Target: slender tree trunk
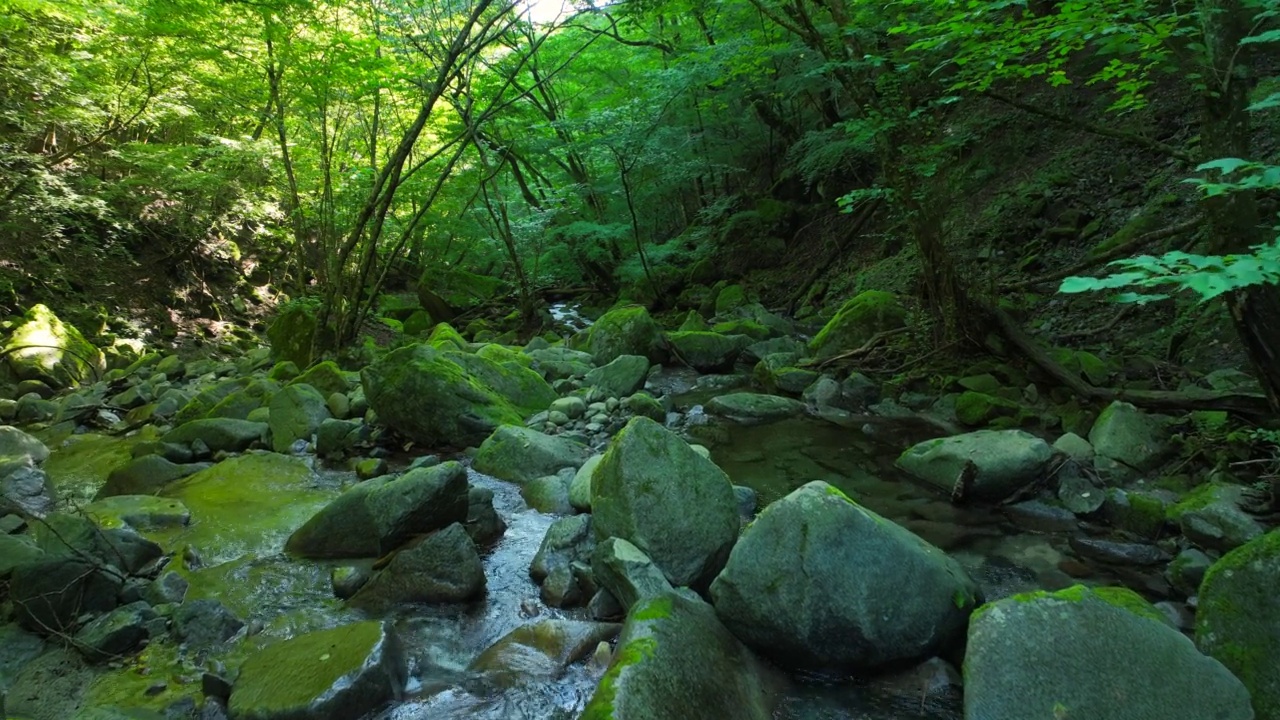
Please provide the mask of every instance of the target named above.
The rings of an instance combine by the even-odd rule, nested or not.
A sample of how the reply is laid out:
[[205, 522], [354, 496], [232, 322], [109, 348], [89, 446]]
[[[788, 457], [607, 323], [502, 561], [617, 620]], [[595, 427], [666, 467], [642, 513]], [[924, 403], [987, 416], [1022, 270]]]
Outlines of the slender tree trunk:
[[[1208, 78], [1209, 90], [1205, 95], [1202, 115], [1201, 148], [1205, 160], [1230, 157], [1249, 158], [1253, 156], [1250, 137], [1249, 94], [1253, 84], [1250, 46], [1240, 43], [1248, 34], [1252, 18], [1251, 12], [1241, 0], [1199, 0], [1198, 7], [1211, 71]], [[1266, 284], [1227, 294], [1226, 301], [1235, 329], [1272, 407], [1280, 411], [1280, 285]], [[1210, 252], [1217, 254], [1246, 253], [1267, 239], [1263, 232], [1255, 195], [1250, 191], [1238, 191], [1204, 199], [1210, 237]]]

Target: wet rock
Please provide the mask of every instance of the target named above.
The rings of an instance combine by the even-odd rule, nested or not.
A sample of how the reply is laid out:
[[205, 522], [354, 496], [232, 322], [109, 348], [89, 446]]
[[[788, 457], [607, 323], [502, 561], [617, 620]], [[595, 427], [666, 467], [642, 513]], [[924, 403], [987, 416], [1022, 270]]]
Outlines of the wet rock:
[[611, 592], [601, 587], [592, 597], [588, 603], [588, 612], [593, 619], [610, 621], [623, 619], [626, 614], [626, 610]]
[[171, 483], [200, 471], [209, 467], [207, 463], [176, 464], [157, 453], [136, 458], [127, 464], [112, 471], [107, 477], [107, 481], [97, 493], [97, 499], [121, 495], [149, 495], [158, 493]]
[[1247, 720], [1253, 717], [1246, 689], [1220, 663], [1204, 656], [1156, 610], [1131, 591], [1120, 588], [1089, 589], [1077, 586], [1055, 593], [1039, 592], [991, 603], [975, 613], [970, 625], [965, 662], [965, 717], [987, 720], [1024, 720], [1031, 717], [1051, 718], [1064, 713], [1093, 720]]
[[279, 453], [289, 454], [295, 443], [300, 440], [310, 442], [323, 421], [330, 417], [326, 401], [321, 393], [309, 385], [294, 384], [286, 387], [274, 395], [270, 402], [269, 424], [271, 432], [273, 450]]
[[191, 516], [189, 511], [181, 501], [170, 498], [163, 498], [152, 495], [118, 495], [98, 500], [83, 507], [84, 512], [105, 527], [117, 527], [124, 525], [141, 532], [186, 526], [190, 522]]
[[591, 476], [603, 457], [600, 453], [587, 459], [575, 474], [569, 485], [569, 500], [572, 507], [577, 510], [584, 512], [591, 512]]
[[1077, 471], [1070, 471], [1064, 466], [1058, 473], [1059, 484], [1057, 491], [1057, 497], [1067, 509], [1078, 515], [1088, 515], [1097, 511], [1102, 507], [1106, 500], [1106, 492]]
[[322, 457], [329, 458], [341, 457], [350, 451], [366, 439], [368, 435], [367, 426], [359, 421], [330, 418], [322, 421], [317, 429], [316, 438], [316, 453]]
[[551, 403], [549, 410], [553, 412], [560, 412], [570, 419], [577, 419], [582, 417], [586, 411], [586, 403], [583, 398], [575, 396], [570, 396], [557, 399]]
[[50, 515], [32, 530], [39, 546], [51, 557], [63, 556], [68, 557], [91, 558], [105, 566], [117, 568], [125, 574], [136, 573], [161, 556], [163, 552], [159, 545], [143, 537], [133, 530], [125, 527], [100, 527], [86, 516], [56, 513]]
[[345, 600], [354, 596], [368, 581], [372, 574], [363, 568], [351, 567], [339, 567], [333, 569], [330, 574], [330, 581], [335, 597]]
[[1033, 500], [1007, 506], [1003, 508], [1004, 514], [1015, 524], [1021, 528], [1035, 532], [1053, 533], [1074, 531], [1078, 526], [1078, 521], [1074, 513], [1068, 509]]
[[981, 430], [960, 435], [926, 441], [909, 448], [897, 460], [898, 468], [948, 493], [952, 492], [958, 479], [969, 463], [973, 465], [972, 476], [964, 496], [980, 500], [999, 501], [1040, 478], [1048, 468], [1053, 456], [1051, 447], [1041, 439], [1019, 430]]
[[592, 395], [602, 398], [628, 396], [642, 387], [650, 367], [647, 357], [636, 355], [622, 355], [603, 365], [588, 372], [585, 379], [587, 385], [593, 389]]
[[1258, 719], [1280, 718], [1280, 675], [1275, 671], [1280, 665], [1280, 626], [1275, 622], [1280, 612], [1280, 530], [1274, 530], [1225, 555], [1209, 569], [1200, 588], [1196, 627], [1196, 643], [1201, 651], [1222, 662], [1249, 690]]
[[106, 369], [105, 359], [97, 347], [87, 341], [77, 328], [63, 321], [46, 306], [39, 303], [26, 312], [21, 323], [13, 332], [0, 350], [11, 371], [20, 380], [38, 380], [55, 389], [61, 389], [85, 382], [91, 382]]
[[232, 689], [229, 705], [230, 716], [238, 720], [325, 720], [361, 717], [402, 696], [407, 675], [407, 665], [400, 641], [391, 625], [375, 621], [369, 621], [308, 633], [269, 645], [247, 658]]
[[44, 470], [35, 466], [30, 456], [0, 457], [0, 512], [25, 514], [37, 517], [42, 517], [51, 512], [56, 506], [57, 495], [54, 487]]
[[583, 712], [584, 719], [609, 718], [613, 720], [648, 720], [654, 718], [685, 718], [689, 720], [766, 720], [772, 716], [773, 694], [778, 683], [744, 646], [722, 626], [711, 607], [691, 593], [674, 592], [642, 602], [629, 616], [606, 674]]
[[75, 636], [75, 646], [92, 662], [102, 662], [120, 658], [139, 648], [149, 636], [148, 624], [157, 615], [147, 602], [138, 601], [115, 609], [85, 625]]
[[123, 585], [123, 577], [118, 573], [76, 557], [47, 557], [15, 567], [11, 575], [9, 593], [18, 622], [26, 629], [43, 634], [63, 633], [74, 627], [81, 615], [108, 612], [116, 607], [118, 594]]
[[592, 554], [592, 569], [597, 582], [627, 611], [640, 601], [667, 593], [673, 588], [663, 574], [643, 552], [624, 539], [613, 537], [605, 540], [597, 546]]
[[464, 446], [479, 443], [501, 424], [519, 424], [523, 414], [511, 401], [495, 390], [482, 384], [472, 375], [437, 349], [423, 343], [397, 349], [361, 371], [364, 394], [380, 421], [408, 438], [429, 446], [444, 445]]
[[1214, 561], [1202, 551], [1194, 548], [1188, 548], [1178, 553], [1170, 563], [1165, 573], [1165, 577], [1173, 587], [1187, 596], [1192, 596], [1197, 594], [1207, 571]]
[[753, 489], [748, 487], [735, 485], [733, 489], [739, 517], [744, 520], [749, 520], [754, 516], [757, 506], [757, 493]]
[[84, 694], [95, 674], [81, 654], [70, 648], [56, 647], [36, 657], [17, 670], [3, 702], [9, 718], [29, 718], [33, 720], [62, 720], [74, 718], [81, 709]]
[[561, 608], [571, 607], [581, 604], [584, 599], [584, 593], [571, 567], [560, 564], [553, 566], [541, 585], [540, 594], [542, 601], [550, 607]]
[[595, 537], [592, 531], [592, 515], [578, 515], [559, 519], [552, 523], [531, 563], [530, 576], [534, 581], [540, 583], [545, 580], [554, 568], [558, 566], [568, 567], [576, 562], [590, 561], [595, 545]]
[[721, 469], [692, 449], [684, 440], [647, 418], [633, 418], [613, 441], [592, 476], [593, 520], [597, 538], [623, 537], [649, 556], [673, 585], [703, 587], [720, 571], [737, 537], [739, 522], [731, 483]]
[[470, 487], [468, 491], [468, 507], [465, 528], [472, 540], [479, 546], [485, 546], [503, 536], [507, 526], [494, 507], [494, 492], [486, 488]]
[[1089, 433], [1089, 440], [1098, 456], [1109, 458], [1138, 471], [1147, 472], [1157, 469], [1171, 454], [1174, 450], [1166, 418], [1147, 414], [1129, 403], [1115, 401], [1098, 417]]
[[634, 415], [648, 418], [660, 423], [666, 423], [667, 411], [662, 403], [647, 393], [640, 392], [627, 397], [622, 404], [626, 411]]
[[1064, 454], [1077, 462], [1087, 466], [1091, 464], [1095, 455], [1094, 447], [1086, 440], [1073, 432], [1068, 432], [1057, 439], [1053, 444], [1054, 449]]
[[681, 359], [700, 372], [709, 373], [730, 371], [738, 357], [754, 341], [750, 337], [743, 335], [726, 335], [715, 332], [703, 331], [680, 331], [667, 334], [667, 338]]
[[262, 440], [269, 428], [267, 424], [229, 418], [196, 419], [181, 425], [163, 436], [161, 442], [189, 445], [199, 442], [203, 443], [210, 451], [243, 452]]
[[735, 635], [764, 654], [791, 666], [873, 668], [909, 660], [922, 660], [960, 644], [970, 611], [982, 600], [978, 586], [959, 564], [909, 531], [863, 508], [826, 483], [813, 481], [767, 507], [743, 533], [725, 569], [710, 587], [718, 615]]
[[28, 535], [18, 535], [0, 534], [0, 580], [8, 578], [15, 567], [39, 560], [44, 555], [44, 551], [37, 546], [33, 538]]
[[1184, 536], [1201, 547], [1225, 552], [1240, 546], [1262, 535], [1265, 530], [1259, 522], [1239, 508], [1244, 494], [1244, 487], [1232, 484], [1211, 482], [1200, 486], [1184, 499], [1169, 509], [1168, 518], [1178, 524]]
[[11, 426], [0, 426], [0, 457], [12, 458], [27, 457], [35, 464], [43, 463], [49, 456], [49, 450], [39, 439]]
[[1170, 561], [1170, 554], [1157, 546], [1141, 543], [1117, 542], [1077, 536], [1073, 536], [1069, 541], [1071, 548], [1083, 558], [1105, 563], [1120, 565], [1145, 566], [1161, 564]]
[[478, 656], [469, 667], [471, 671], [483, 673], [503, 687], [559, 678], [569, 665], [585, 658], [602, 642], [610, 641], [618, 635], [622, 625], [611, 623], [587, 622], [559, 619], [544, 619], [518, 627], [497, 641]]
[[740, 392], [716, 397], [707, 403], [706, 408], [708, 412], [744, 422], [768, 422], [798, 416], [804, 413], [805, 407], [803, 403], [793, 399], [780, 396]]
[[188, 647], [203, 650], [215, 647], [231, 639], [244, 627], [244, 622], [237, 617], [219, 601], [212, 599], [198, 599], [184, 602], [176, 611], [173, 618], [175, 633]]
[[525, 483], [542, 476], [551, 475], [566, 467], [579, 468], [591, 453], [585, 445], [565, 438], [548, 436], [536, 431], [515, 425], [504, 425], [496, 430], [480, 447], [474, 462], [475, 470], [497, 478], [519, 483]]
[[872, 290], [863, 292], [847, 301], [841, 307], [809, 344], [809, 350], [815, 357], [824, 358], [831, 357], [860, 347], [878, 333], [902, 327], [906, 322], [907, 313], [895, 296], [887, 292]]
[[285, 547], [286, 551], [302, 557], [325, 558], [379, 557], [402, 545], [412, 537], [465, 521], [469, 502], [466, 469], [458, 462], [448, 462], [438, 466], [413, 470], [399, 477], [387, 477], [366, 481], [349, 489], [321, 510], [290, 536]]
[[558, 475], [549, 475], [532, 480], [521, 487], [521, 494], [529, 507], [542, 513], [555, 514], [569, 514], [573, 509], [570, 503], [568, 483], [565, 478]]
[[370, 579], [350, 601], [352, 606], [376, 612], [385, 610], [398, 604], [418, 602], [433, 603], [462, 602], [482, 597], [485, 586], [483, 566], [475, 545], [459, 523], [454, 523], [395, 553], [388, 564]]
[[662, 331], [643, 306], [632, 305], [611, 310], [599, 318], [591, 327], [587, 335], [584, 349], [593, 357], [596, 364], [606, 364], [623, 355], [642, 355], [653, 361], [661, 361]]
[[165, 604], [181, 604], [184, 600], [190, 584], [182, 575], [175, 571], [166, 571], [149, 584], [143, 593], [143, 598], [153, 606]]

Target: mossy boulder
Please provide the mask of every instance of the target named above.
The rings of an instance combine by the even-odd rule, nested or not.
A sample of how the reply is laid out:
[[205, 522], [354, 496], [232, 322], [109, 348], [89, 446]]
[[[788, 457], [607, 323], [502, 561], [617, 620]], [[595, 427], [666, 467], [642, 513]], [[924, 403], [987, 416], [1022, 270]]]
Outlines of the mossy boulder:
[[775, 335], [775, 332], [768, 327], [754, 320], [748, 319], [735, 319], [716, 323], [711, 327], [711, 331], [724, 335], [741, 335], [757, 341], [765, 340]]
[[966, 391], [956, 398], [955, 411], [957, 419], [963, 424], [972, 427], [979, 427], [990, 423], [998, 418], [1014, 418], [1020, 413], [1021, 409], [1018, 403], [996, 396], [974, 391]]
[[878, 333], [904, 327], [907, 319], [907, 311], [892, 293], [870, 290], [861, 293], [845, 302], [832, 318], [813, 339], [809, 346], [810, 351], [816, 358], [827, 358], [859, 348]]
[[261, 440], [266, 435], [269, 426], [265, 423], [227, 418], [210, 418], [189, 422], [178, 427], [161, 437], [161, 442], [182, 445], [189, 445], [199, 439], [212, 451], [242, 452]]
[[608, 363], [589, 371], [585, 378], [587, 385], [593, 389], [593, 395], [600, 398], [628, 396], [640, 389], [644, 385], [650, 366], [648, 359], [640, 355], [621, 355]]
[[231, 717], [237, 720], [325, 720], [361, 717], [402, 696], [408, 672], [404, 651], [392, 625], [376, 621], [366, 621], [330, 629], [315, 631], [269, 645], [245, 659], [231, 693], [228, 709]]
[[962, 473], [972, 474], [964, 494], [974, 499], [1000, 501], [1041, 478], [1054, 456], [1053, 450], [1044, 440], [1019, 430], [981, 430], [970, 433], [925, 441], [909, 448], [897, 459], [897, 467], [946, 493], [951, 493]]
[[549, 436], [532, 429], [516, 425], [504, 425], [495, 430], [481, 445], [475, 457], [474, 466], [477, 471], [511, 482], [526, 483], [543, 476], [553, 475], [563, 468], [578, 469], [591, 454], [585, 445], [565, 438]]
[[500, 364], [512, 362], [527, 367], [531, 367], [533, 363], [532, 358], [524, 352], [496, 343], [488, 343], [479, 348], [475, 354], [478, 356]]
[[743, 335], [729, 335], [701, 330], [683, 330], [667, 334], [668, 340], [679, 357], [700, 372], [724, 372], [730, 370], [741, 353], [752, 341], [751, 337]]
[[419, 540], [396, 552], [387, 565], [370, 579], [349, 601], [351, 606], [372, 612], [385, 612], [398, 605], [412, 603], [454, 603], [474, 600], [483, 596], [486, 583], [483, 566], [474, 542], [460, 523], [454, 523]]
[[761, 359], [753, 369], [753, 380], [769, 393], [780, 392], [799, 396], [820, 377], [818, 372], [794, 366], [799, 359], [795, 353], [771, 353]]
[[484, 674], [487, 678], [504, 686], [522, 684], [540, 680], [553, 680], [561, 676], [569, 665], [586, 657], [602, 642], [609, 642], [620, 632], [621, 624], [588, 622], [554, 618], [548, 618], [522, 625], [504, 636], [484, 651], [470, 664], [469, 669]]
[[301, 303], [294, 303], [286, 306], [269, 327], [267, 333], [273, 356], [279, 361], [292, 362], [298, 367], [308, 367], [312, 361], [312, 349], [318, 328], [318, 321], [315, 310], [312, 306]]
[[427, 345], [419, 344], [396, 349], [362, 371], [362, 385], [370, 406], [383, 423], [405, 436], [423, 444], [465, 446], [479, 443], [501, 424], [519, 424], [523, 416], [519, 408], [495, 390], [486, 386], [443, 353]]
[[1093, 720], [1249, 720], [1254, 717], [1245, 687], [1220, 662], [1199, 653], [1189, 640], [1165, 621], [1161, 613], [1136, 594], [1124, 588], [1086, 588], [1079, 585], [1056, 592], [1038, 592], [1006, 598], [982, 607], [971, 618], [964, 664], [965, 717], [987, 720], [1025, 720], [1029, 718], [1089, 718]]
[[1200, 587], [1196, 626], [1196, 643], [1200, 650], [1224, 664], [1248, 688], [1257, 718], [1271, 720], [1280, 717], [1280, 625], [1280, 592], [1280, 530], [1275, 530], [1228, 553], [1210, 567]]
[[[234, 378], [224, 380], [201, 388], [188, 402], [182, 406], [174, 417], [174, 424], [180, 425], [190, 421], [209, 417], [214, 408], [229, 398], [243, 390], [246, 390], [255, 383], [251, 378]], [[225, 410], [219, 417], [236, 417], [239, 413], [239, 406], [245, 403], [244, 399], [233, 401], [236, 409], [229, 412]], [[242, 397], [250, 398], [260, 406], [265, 395], [256, 393]], [[261, 386], [261, 390], [267, 386]]]
[[591, 494], [594, 526], [598, 538], [620, 537], [629, 541], [651, 558], [674, 586], [705, 587], [722, 568], [737, 537], [739, 525], [732, 486], [725, 472], [691, 448], [685, 441], [651, 419], [635, 417], [616, 436], [592, 475]]
[[291, 384], [273, 396], [269, 406], [269, 425], [271, 432], [273, 450], [280, 453], [289, 453], [294, 443], [300, 440], [310, 442], [323, 421], [331, 417], [325, 398], [317, 389], [305, 384]]
[[522, 414], [526, 416], [546, 409], [549, 404], [557, 398], [557, 393], [539, 373], [521, 363], [510, 361], [502, 362], [477, 354], [448, 351], [443, 354], [450, 361], [456, 364], [486, 387], [498, 393]]
[[747, 299], [745, 290], [742, 285], [734, 284], [722, 288], [716, 297], [715, 308], [715, 314], [719, 316], [726, 316], [730, 314], [735, 310], [747, 304]]
[[581, 720], [650, 720], [658, 718], [681, 718], [687, 720], [767, 720], [771, 717], [779, 682], [719, 621], [712, 607], [691, 593], [675, 591], [639, 603], [627, 618], [609, 667], [581, 716]]
[[62, 389], [84, 382], [93, 382], [106, 368], [106, 361], [100, 350], [91, 343], [73, 326], [64, 322], [45, 305], [39, 304], [27, 310], [22, 322], [0, 349], [10, 369], [18, 380], [38, 380], [55, 389]]
[[1135, 470], [1145, 472], [1153, 471], [1169, 459], [1175, 450], [1167, 418], [1146, 413], [1129, 403], [1114, 400], [1098, 417], [1089, 433], [1088, 438], [1098, 456], [1113, 460]]
[[730, 418], [743, 423], [765, 423], [802, 415], [805, 410], [804, 404], [797, 400], [785, 397], [758, 393], [739, 392], [715, 397], [706, 404], [706, 410], [710, 413]]
[[662, 331], [643, 306], [633, 305], [613, 309], [601, 316], [592, 326], [587, 334], [585, 350], [592, 355], [597, 364], [605, 364], [623, 355], [642, 355], [656, 362], [662, 360]]
[[209, 467], [207, 463], [174, 463], [160, 455], [150, 454], [134, 459], [127, 464], [111, 471], [107, 477], [107, 481], [97, 493], [96, 498], [105, 498], [120, 495], [146, 495], [158, 493], [171, 483]]
[[287, 552], [302, 557], [322, 559], [333, 558], [378, 558], [401, 546], [413, 536], [428, 533], [466, 520], [469, 500], [466, 469], [457, 462], [447, 462], [433, 467], [413, 469], [399, 477], [384, 477], [363, 482], [349, 489], [317, 513], [290, 536], [285, 546]]
[[443, 322], [436, 325], [432, 330], [425, 343], [442, 351], [452, 350], [463, 351], [467, 350], [468, 346], [466, 341], [460, 333], [449, 324]]
[[695, 310], [690, 310], [686, 315], [678, 330], [680, 332], [688, 332], [707, 331], [710, 327], [705, 318]]
[[260, 408], [268, 406], [272, 398], [279, 391], [280, 387], [276, 382], [269, 380], [255, 380], [242, 388], [231, 393], [218, 402], [203, 415], [207, 418], [224, 418], [247, 419], [251, 413]]
[[1167, 516], [1170, 521], [1177, 523], [1183, 535], [1199, 546], [1225, 552], [1245, 544], [1264, 534], [1265, 529], [1256, 519], [1241, 508], [1246, 491], [1243, 486], [1217, 481], [1210, 481], [1197, 487], [1175, 504], [1168, 508]]
[[288, 384], [306, 384], [316, 389], [326, 396], [336, 393], [347, 393], [351, 388], [351, 384], [336, 363], [332, 361], [325, 361], [314, 366], [293, 380]]
[[961, 647], [970, 612], [982, 601], [979, 587], [957, 562], [911, 532], [857, 504], [831, 485], [815, 480], [770, 505], [745, 529], [723, 571], [710, 588], [717, 615], [734, 634], [759, 652], [785, 665], [815, 668], [872, 669], [921, 660]]
[[423, 309], [415, 309], [408, 317], [403, 320], [403, 330], [406, 336], [419, 337], [428, 333], [436, 323], [429, 312]]

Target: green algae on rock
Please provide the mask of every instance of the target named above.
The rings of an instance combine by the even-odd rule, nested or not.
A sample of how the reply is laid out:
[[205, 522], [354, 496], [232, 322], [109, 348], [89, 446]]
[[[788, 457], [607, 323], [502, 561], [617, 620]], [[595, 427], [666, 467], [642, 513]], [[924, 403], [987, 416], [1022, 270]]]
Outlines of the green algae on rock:
[[870, 289], [846, 301], [832, 318], [810, 342], [809, 349], [816, 358], [828, 358], [860, 347], [878, 333], [905, 327], [907, 312], [892, 293]]

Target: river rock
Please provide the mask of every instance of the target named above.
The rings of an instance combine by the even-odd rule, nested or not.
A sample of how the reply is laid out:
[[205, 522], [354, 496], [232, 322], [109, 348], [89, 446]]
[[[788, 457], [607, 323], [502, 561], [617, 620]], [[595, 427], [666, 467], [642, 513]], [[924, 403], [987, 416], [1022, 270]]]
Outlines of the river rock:
[[35, 466], [31, 456], [16, 456], [0, 457], [0, 513], [16, 513], [41, 517], [53, 511], [56, 506], [57, 496], [54, 486], [43, 469]]
[[360, 421], [329, 418], [321, 421], [316, 434], [316, 453], [322, 457], [329, 458], [340, 458], [366, 439], [369, 434], [366, 425]]
[[766, 720], [772, 717], [773, 695], [778, 683], [748, 649], [722, 626], [711, 607], [688, 591], [668, 593], [637, 604], [626, 621], [610, 665], [581, 717], [591, 720], [648, 720], [660, 718], [681, 718], [685, 720]]
[[587, 622], [553, 618], [549, 618], [522, 625], [501, 638], [478, 656], [469, 666], [469, 670], [482, 673], [503, 687], [556, 679], [562, 675], [567, 666], [586, 657], [602, 642], [610, 641], [618, 635], [622, 625], [611, 623]]
[[469, 504], [466, 468], [456, 462], [447, 462], [437, 466], [414, 469], [401, 476], [377, 478], [355, 485], [326, 506], [292, 534], [286, 544], [286, 551], [301, 557], [324, 558], [380, 557], [402, 545], [413, 536], [434, 531], [466, 520]]
[[817, 358], [827, 358], [859, 348], [878, 333], [903, 327], [907, 317], [906, 311], [894, 295], [885, 291], [868, 290], [846, 301], [809, 344], [809, 350]]
[[137, 601], [118, 608], [93, 620], [75, 634], [75, 645], [91, 662], [101, 662], [119, 658], [137, 649], [150, 636], [149, 623], [158, 616], [147, 602]]
[[454, 523], [397, 552], [386, 566], [369, 580], [349, 601], [352, 606], [375, 612], [384, 611], [398, 604], [419, 602], [428, 603], [463, 602], [481, 597], [486, 586], [483, 566], [475, 545], [460, 523]]
[[351, 384], [336, 363], [332, 361], [326, 361], [317, 364], [290, 381], [289, 385], [300, 384], [305, 384], [317, 390], [326, 397], [334, 393], [345, 393], [350, 390]]
[[1200, 547], [1225, 552], [1238, 547], [1262, 535], [1266, 531], [1259, 522], [1241, 509], [1240, 505], [1246, 489], [1239, 485], [1216, 482], [1209, 482], [1198, 487], [1184, 499], [1168, 510], [1168, 519], [1177, 523], [1184, 536]]
[[518, 362], [509, 361], [500, 363], [486, 357], [466, 352], [447, 351], [444, 356], [450, 361], [458, 365], [482, 385], [496, 392], [510, 403], [523, 417], [544, 409], [557, 398], [557, 393], [539, 373]]
[[464, 446], [479, 443], [500, 425], [521, 423], [522, 414], [511, 402], [496, 391], [485, 386], [438, 350], [426, 344], [416, 344], [392, 351], [362, 371], [362, 385], [370, 406], [382, 422], [408, 438], [429, 446], [442, 445]]
[[320, 392], [308, 385], [300, 384], [292, 384], [275, 394], [270, 403], [270, 416], [269, 425], [271, 430], [273, 451], [288, 454], [297, 440], [310, 442], [322, 422], [330, 417], [325, 398]]
[[233, 720], [330, 720], [361, 717], [402, 696], [407, 676], [407, 663], [399, 638], [389, 623], [367, 621], [309, 633], [271, 644], [246, 659], [232, 690], [228, 708]]
[[465, 528], [472, 540], [479, 546], [484, 546], [502, 537], [507, 527], [505, 522], [497, 512], [494, 506], [494, 493], [491, 489], [472, 486], [468, 491], [468, 505]]
[[584, 512], [591, 512], [591, 476], [603, 457], [603, 454], [596, 454], [586, 460], [575, 474], [569, 485], [569, 502], [574, 509]]
[[36, 561], [16, 566], [11, 574], [9, 596], [13, 602], [15, 614], [19, 623], [30, 631], [47, 635], [63, 633], [74, 627], [82, 614], [95, 614], [108, 612], [117, 606], [117, 596], [123, 584], [123, 576], [115, 569], [88, 562], [78, 557], [45, 556]]
[[769, 422], [802, 415], [806, 409], [804, 403], [794, 399], [779, 396], [745, 392], [740, 392], [715, 397], [706, 404], [706, 410], [711, 413], [727, 417], [744, 422]]
[[22, 457], [30, 458], [33, 464], [43, 463], [49, 456], [49, 450], [40, 440], [12, 426], [0, 426], [0, 457], [16, 459]]
[[39, 304], [29, 309], [20, 324], [0, 349], [0, 356], [4, 357], [15, 376], [20, 380], [38, 380], [55, 389], [62, 389], [84, 382], [91, 382], [106, 369], [105, 359], [101, 352], [73, 326], [64, 322], [45, 305]]
[[560, 475], [548, 475], [533, 480], [521, 486], [521, 494], [528, 506], [538, 512], [550, 514], [567, 514], [572, 512], [569, 496], [568, 480]]
[[642, 355], [655, 362], [662, 360], [662, 330], [643, 306], [631, 305], [611, 310], [599, 318], [591, 327], [586, 338], [585, 349], [593, 357], [596, 364], [606, 364], [623, 355]]
[[980, 601], [980, 589], [957, 562], [905, 529], [858, 505], [827, 483], [811, 482], [765, 508], [743, 533], [724, 570], [710, 588], [718, 615], [734, 634], [763, 653], [791, 666], [873, 668], [937, 655], [961, 643], [969, 614]]
[[673, 585], [703, 587], [721, 570], [737, 537], [739, 524], [732, 485], [722, 469], [693, 450], [685, 441], [648, 418], [633, 418], [613, 441], [592, 476], [593, 521], [598, 539], [617, 537], [628, 540], [653, 560]]
[[1201, 651], [1223, 663], [1247, 688], [1258, 718], [1265, 720], [1280, 718], [1280, 627], [1277, 621], [1280, 614], [1280, 530], [1275, 530], [1226, 554], [1209, 569], [1200, 588], [1198, 609], [1196, 615], [1196, 642]]
[[50, 557], [61, 556], [95, 560], [105, 567], [114, 568], [125, 574], [136, 573], [164, 554], [160, 546], [127, 527], [102, 527], [84, 515], [64, 513], [54, 513], [49, 515], [33, 528], [32, 532], [40, 548]]
[[178, 608], [173, 617], [175, 635], [189, 648], [205, 650], [219, 646], [234, 637], [244, 626], [244, 622], [237, 617], [224, 605], [214, 598], [187, 600]]
[[560, 412], [570, 419], [576, 419], [580, 418], [585, 414], [587, 405], [583, 398], [575, 396], [568, 396], [553, 401], [549, 407], [549, 411], [554, 412]]
[[743, 335], [724, 335], [719, 333], [706, 331], [680, 331], [667, 334], [667, 338], [680, 358], [700, 372], [708, 373], [725, 372], [732, 369], [736, 360], [753, 341], [750, 337]]
[[474, 468], [478, 471], [500, 479], [520, 483], [525, 483], [542, 476], [553, 475], [564, 467], [579, 468], [591, 453], [585, 445], [565, 438], [549, 436], [535, 430], [515, 425], [504, 425], [496, 430], [481, 445], [474, 461]]
[[625, 611], [633, 607], [637, 602], [664, 594], [673, 589], [663, 574], [642, 551], [622, 538], [609, 538], [597, 546], [592, 556], [592, 571], [597, 582], [616, 599]]
[[577, 562], [589, 562], [596, 544], [592, 528], [592, 517], [588, 515], [577, 515], [558, 519], [552, 523], [542, 541], [531, 563], [530, 576], [535, 582], [542, 583], [556, 566], [568, 567]]
[[1129, 403], [1115, 401], [1100, 414], [1089, 433], [1089, 440], [1097, 456], [1113, 460], [1135, 470], [1149, 472], [1158, 468], [1175, 450], [1166, 418], [1145, 413]]
[[594, 366], [595, 362], [593, 356], [589, 353], [571, 349], [566, 347], [554, 347], [534, 350], [527, 353], [533, 362], [532, 367], [550, 381], [584, 377]]
[[1025, 720], [1029, 718], [1079, 717], [1094, 720], [1251, 720], [1254, 716], [1245, 687], [1220, 663], [1199, 653], [1188, 639], [1166, 623], [1161, 613], [1132, 592], [1122, 588], [1086, 588], [1077, 586], [1054, 593], [1039, 592], [1007, 598], [980, 608], [971, 619], [964, 665], [964, 717], [986, 720]]
[[596, 368], [587, 373], [585, 380], [588, 386], [593, 387], [593, 394], [600, 398], [629, 396], [643, 386], [650, 367], [647, 357], [640, 355], [621, 355], [604, 365]]
[[165, 443], [172, 443], [191, 446], [196, 440], [201, 441], [211, 452], [242, 452], [262, 440], [269, 428], [268, 424], [230, 418], [196, 419], [181, 425], [164, 435], [160, 440]]
[[950, 494], [967, 463], [972, 462], [976, 470], [965, 495], [978, 500], [996, 501], [1004, 499], [1042, 476], [1054, 456], [1053, 450], [1045, 441], [1021, 430], [981, 430], [974, 432], [922, 442], [906, 450], [897, 460], [897, 466], [909, 474]]
[[1156, 565], [1168, 562], [1171, 558], [1169, 553], [1154, 545], [1144, 543], [1118, 542], [1080, 536], [1072, 536], [1069, 541], [1070, 547], [1083, 558], [1105, 563], [1130, 566], [1145, 566]]
[[161, 455], [145, 455], [135, 459], [123, 466], [111, 471], [106, 482], [96, 495], [97, 499], [121, 495], [145, 495], [157, 493], [173, 482], [210, 467], [209, 463], [194, 463], [180, 464], [172, 462]]

